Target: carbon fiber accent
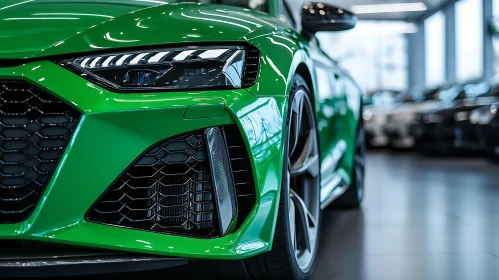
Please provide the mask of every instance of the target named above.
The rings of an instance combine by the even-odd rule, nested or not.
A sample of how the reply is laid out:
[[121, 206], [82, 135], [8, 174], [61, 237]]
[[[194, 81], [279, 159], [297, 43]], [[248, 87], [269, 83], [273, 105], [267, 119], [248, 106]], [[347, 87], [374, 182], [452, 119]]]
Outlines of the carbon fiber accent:
[[0, 81], [0, 223], [16, 223], [27, 219], [33, 211], [57, 167], [64, 151], [76, 128], [81, 117], [78, 111], [62, 101], [25, 81]]
[[227, 151], [227, 148], [222, 130], [218, 127], [213, 127], [205, 130], [205, 137], [207, 141], [208, 149], [209, 153], [211, 170], [213, 181], [215, 188], [215, 197], [217, 205], [219, 221], [222, 236], [226, 234], [237, 212], [237, 202], [234, 188], [234, 184], [231, 167]]
[[45, 277], [66, 276], [73, 277], [79, 275], [92, 275], [112, 273], [119, 273], [139, 271], [147, 271], [167, 268], [180, 265], [184, 265], [188, 263], [188, 259], [152, 255], [131, 253], [123, 251], [106, 250], [94, 248], [21, 240], [6, 240], [0, 242], [0, 271], [1, 279], [7, 279], [25, 277], [40, 279]]

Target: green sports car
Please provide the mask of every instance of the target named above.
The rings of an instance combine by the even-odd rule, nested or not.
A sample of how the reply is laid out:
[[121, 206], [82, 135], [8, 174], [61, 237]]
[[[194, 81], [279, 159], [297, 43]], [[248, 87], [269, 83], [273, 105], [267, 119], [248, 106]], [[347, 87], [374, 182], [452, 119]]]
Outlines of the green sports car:
[[357, 17], [346, 10], [321, 3], [303, 4], [299, 26], [286, 3], [278, 0], [203, 0], [199, 3], [151, 0], [3, 0], [0, 4], [0, 270], [1, 276], [61, 275], [156, 269], [185, 264], [194, 259], [210, 259], [226, 268], [219, 271], [252, 279], [269, 278], [305, 279], [312, 273], [319, 241], [321, 210], [329, 206], [357, 208], [363, 199], [364, 171], [364, 134], [361, 113], [361, 92], [356, 83], [325, 54], [314, 35], [317, 31], [337, 31], [353, 28]]

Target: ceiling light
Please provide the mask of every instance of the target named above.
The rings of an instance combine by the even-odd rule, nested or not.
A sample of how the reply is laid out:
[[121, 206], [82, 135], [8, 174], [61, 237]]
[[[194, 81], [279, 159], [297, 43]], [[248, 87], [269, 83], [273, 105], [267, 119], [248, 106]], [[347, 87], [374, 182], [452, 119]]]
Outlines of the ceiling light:
[[382, 13], [404, 12], [408, 12], [423, 11], [427, 10], [427, 6], [421, 2], [415, 3], [406, 3], [384, 4], [362, 5], [356, 5], [352, 6], [353, 12], [359, 14]]

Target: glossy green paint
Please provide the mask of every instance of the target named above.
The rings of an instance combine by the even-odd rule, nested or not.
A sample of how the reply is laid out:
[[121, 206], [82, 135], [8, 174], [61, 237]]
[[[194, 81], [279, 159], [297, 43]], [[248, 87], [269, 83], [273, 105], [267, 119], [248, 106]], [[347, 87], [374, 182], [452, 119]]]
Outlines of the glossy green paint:
[[[160, 254], [195, 257], [244, 257], [266, 250], [272, 239], [282, 156], [282, 116], [286, 97], [258, 97], [244, 90], [140, 94], [119, 94], [107, 91], [49, 61], [40, 61], [13, 68], [0, 68], [0, 79], [23, 79], [45, 89], [74, 106], [85, 114], [53, 178], [35, 212], [26, 222], [14, 225], [0, 225], [0, 237], [5, 238], [21, 238]], [[257, 205], [247, 221], [239, 230], [225, 237], [206, 240], [175, 236], [89, 223], [84, 221], [84, 216], [88, 209], [129, 164], [151, 145], [171, 136], [200, 128], [237, 123], [242, 130], [251, 153], [258, 192]], [[186, 108], [198, 105], [215, 100], [224, 100], [227, 113], [220, 117], [184, 119]], [[260, 126], [252, 126], [257, 120]]]
[[[14, 67], [0, 68], [0, 79], [23, 79], [47, 90], [80, 110], [84, 116], [57, 170], [33, 215], [26, 222], [10, 225], [0, 225], [0, 238], [28, 239], [182, 257], [238, 259], [252, 256], [270, 250], [274, 234], [279, 198], [283, 159], [284, 119], [293, 78], [297, 72], [303, 76], [310, 75], [319, 129], [323, 181], [329, 178], [331, 174], [339, 174], [348, 183], [353, 160], [354, 136], [359, 113], [360, 94], [340, 85], [344, 75], [333, 62], [301, 36], [274, 17], [257, 12], [226, 6], [187, 4], [167, 4], [155, 7], [144, 6], [147, 1], [72, 1], [38, 0], [22, 2], [8, 0], [1, 3], [0, 10], [0, 36], [8, 37], [10, 44], [0, 45], [0, 59], [14, 59], [29, 58], [30, 62]], [[94, 202], [134, 159], [150, 146], [168, 137], [192, 130], [226, 124], [238, 124], [250, 154], [257, 190], [257, 200], [253, 211], [240, 229], [224, 237], [211, 239], [199, 239], [168, 235], [90, 223], [84, 220], [84, 215]], [[49, 57], [95, 51], [112, 51], [123, 48], [151, 47], [157, 45], [182, 44], [186, 45], [228, 43], [240, 44], [248, 43], [258, 47], [261, 52], [260, 71], [255, 85], [247, 89], [231, 90], [120, 94], [108, 91], [51, 62]], [[335, 90], [325, 91], [328, 87], [316, 72], [319, 65], [326, 65], [327, 69], [340, 75], [338, 83], [328, 85]], [[270, 13], [278, 15], [278, 5], [272, 2]], [[73, 18], [79, 19], [41, 19], [46, 17]]]
[[70, 1], [36, 0], [13, 6], [20, 1], [4, 0], [0, 5], [7, 5], [0, 9], [0, 36], [11, 43], [0, 45], [0, 59], [11, 59], [28, 58], [113, 49], [183, 43], [194, 44], [215, 42], [220, 43], [239, 42], [276, 31], [281, 23], [275, 18], [259, 12], [228, 6], [187, 3], [175, 3], [152, 7], [161, 1], [136, 1], [132, 0], [116, 1]]

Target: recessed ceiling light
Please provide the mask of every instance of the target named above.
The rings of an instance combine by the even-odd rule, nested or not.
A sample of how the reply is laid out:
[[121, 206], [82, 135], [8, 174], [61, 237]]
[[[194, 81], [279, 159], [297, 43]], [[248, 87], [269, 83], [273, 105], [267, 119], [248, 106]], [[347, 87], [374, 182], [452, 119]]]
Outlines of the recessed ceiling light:
[[406, 3], [384, 4], [362, 5], [356, 5], [352, 6], [353, 12], [358, 14], [381, 13], [406, 12], [424, 11], [427, 10], [427, 6], [421, 2], [414, 3]]

